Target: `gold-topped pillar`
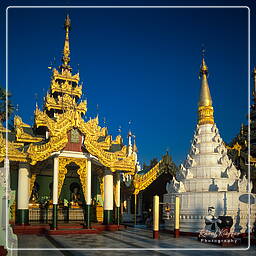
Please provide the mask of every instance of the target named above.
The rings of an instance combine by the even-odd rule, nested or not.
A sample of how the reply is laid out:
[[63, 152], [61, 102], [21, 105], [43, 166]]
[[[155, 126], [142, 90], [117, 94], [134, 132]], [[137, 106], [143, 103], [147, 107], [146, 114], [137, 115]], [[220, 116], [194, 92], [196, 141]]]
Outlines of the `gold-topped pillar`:
[[91, 228], [90, 214], [91, 210], [91, 159], [87, 159], [87, 167], [86, 184], [86, 194], [85, 196], [86, 204], [85, 208], [86, 207], [85, 215], [86, 219], [86, 228], [89, 229]]
[[59, 160], [58, 155], [54, 155], [53, 162], [53, 211], [52, 220], [52, 224], [51, 228], [54, 230], [58, 229], [57, 228], [57, 224], [58, 208], [58, 183], [59, 165]]
[[20, 162], [19, 165], [18, 184], [17, 204], [17, 216], [16, 223], [20, 225], [28, 225], [29, 223], [29, 185], [30, 167], [28, 163], [24, 163]]
[[113, 173], [108, 169], [106, 169], [104, 173], [104, 179], [103, 177], [104, 187], [104, 204], [103, 202], [104, 209], [104, 213], [103, 224], [107, 224], [105, 225], [112, 224], [113, 222]]

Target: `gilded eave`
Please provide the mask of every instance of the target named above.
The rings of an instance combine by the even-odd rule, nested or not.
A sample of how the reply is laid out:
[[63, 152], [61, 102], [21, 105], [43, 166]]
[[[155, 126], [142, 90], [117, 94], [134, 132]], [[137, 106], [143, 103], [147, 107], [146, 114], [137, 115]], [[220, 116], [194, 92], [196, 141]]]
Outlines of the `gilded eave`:
[[[53, 94], [55, 92], [66, 93], [70, 95], [76, 96], [79, 98], [81, 97], [82, 93], [82, 86], [80, 86], [78, 85], [79, 77], [80, 76], [76, 75], [70, 77], [66, 77], [58, 75], [53, 76], [53, 78], [51, 82], [51, 90]], [[58, 82], [55, 80], [61, 80], [64, 82]], [[77, 86], [73, 86], [72, 83], [75, 83], [76, 85]]]
[[22, 121], [21, 117], [17, 116], [15, 116], [14, 121], [14, 125], [16, 134], [16, 138], [17, 142], [39, 142], [43, 140], [43, 138], [34, 136], [25, 132], [24, 129], [25, 128], [31, 128], [31, 126], [27, 124], [26, 124]]
[[85, 114], [87, 110], [87, 102], [85, 101], [81, 101], [78, 105], [76, 102], [75, 98], [67, 94], [65, 94], [62, 96], [59, 95], [56, 100], [52, 95], [47, 94], [45, 102], [45, 107], [47, 110], [56, 109], [61, 110], [65, 110], [69, 108], [75, 108], [82, 113]]
[[134, 189], [133, 194], [137, 195], [139, 192], [145, 189], [151, 184], [162, 174], [170, 171], [173, 176], [175, 173], [174, 166], [170, 167], [171, 163], [171, 161], [168, 154], [167, 154], [163, 156], [163, 157], [155, 166], [146, 173], [142, 175], [137, 173], [134, 175], [133, 180], [133, 185]]
[[19, 143], [11, 142], [9, 141], [7, 142], [6, 138], [4, 138], [2, 133], [0, 133], [0, 162], [2, 162], [7, 156], [10, 161], [28, 162], [27, 155], [27, 154], [21, 150], [20, 151], [21, 144]]
[[[56, 114], [55, 120], [51, 119], [45, 112], [36, 109], [35, 114], [35, 123], [36, 127], [44, 126], [48, 128], [50, 135], [49, 141], [44, 144], [30, 144], [27, 151], [29, 157], [34, 165], [37, 161], [41, 161], [49, 157], [53, 152], [62, 150], [68, 142], [68, 132], [73, 128], [77, 128], [84, 136], [84, 145], [89, 153], [97, 157], [100, 163], [109, 168], [113, 171], [118, 170], [126, 171], [131, 173], [135, 173], [135, 155], [127, 156], [126, 153], [126, 147], [122, 147], [121, 151], [112, 152], [106, 151], [106, 144], [98, 142], [99, 136], [106, 136], [106, 128], [101, 128], [98, 124], [98, 118], [92, 119], [86, 122], [84, 120], [81, 116], [81, 113], [73, 109], [69, 109], [62, 114]], [[107, 136], [107, 142], [104, 143], [110, 143], [111, 141], [109, 136]]]

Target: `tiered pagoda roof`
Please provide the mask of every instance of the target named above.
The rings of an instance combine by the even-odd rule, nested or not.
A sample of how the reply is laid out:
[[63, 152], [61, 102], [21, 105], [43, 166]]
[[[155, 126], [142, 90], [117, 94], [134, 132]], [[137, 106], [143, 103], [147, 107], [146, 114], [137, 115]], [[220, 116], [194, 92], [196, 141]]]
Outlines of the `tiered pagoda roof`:
[[[62, 60], [62, 64], [57, 68], [53, 68], [49, 93], [45, 96], [43, 110], [40, 110], [37, 105], [34, 114], [34, 126], [26, 125], [19, 116], [16, 116], [14, 122], [14, 135], [8, 139], [8, 156], [10, 160], [28, 162], [33, 165], [50, 157], [54, 152], [58, 152], [63, 150], [69, 141], [69, 133], [73, 130], [77, 130], [79, 135], [83, 137], [82, 150], [96, 157], [101, 164], [109, 168], [113, 171], [120, 170], [131, 174], [135, 173], [137, 161], [137, 154], [133, 150], [131, 155], [128, 151], [128, 146], [124, 146], [122, 137], [119, 135], [114, 139], [109, 135], [106, 127], [100, 127], [98, 117], [85, 121], [83, 117], [87, 110], [87, 102], [81, 99], [83, 93], [81, 84], [79, 84], [80, 78], [79, 73], [72, 74], [72, 69], [70, 65], [70, 53], [69, 34], [71, 26], [71, 22], [69, 16], [67, 16], [64, 24], [65, 30], [65, 39]], [[0, 162], [6, 157], [6, 142], [4, 134], [7, 132], [1, 125], [0, 142], [1, 146], [0, 155]]]

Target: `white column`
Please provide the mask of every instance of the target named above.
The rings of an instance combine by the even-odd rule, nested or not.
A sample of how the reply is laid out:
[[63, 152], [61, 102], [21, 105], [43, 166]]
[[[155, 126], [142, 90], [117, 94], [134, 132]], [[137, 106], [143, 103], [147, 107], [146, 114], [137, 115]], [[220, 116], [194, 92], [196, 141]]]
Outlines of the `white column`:
[[30, 173], [29, 172], [29, 165], [26, 163], [20, 163], [19, 166], [18, 186], [17, 204], [17, 208], [20, 209], [28, 209], [29, 197], [29, 177]]
[[87, 205], [91, 205], [91, 161], [92, 160], [88, 159], [87, 164], [87, 170], [86, 185], [87, 183], [86, 192], [86, 199], [85, 197], [86, 203]]
[[53, 204], [58, 204], [58, 177], [59, 161], [58, 156], [55, 156], [54, 158], [54, 162], [53, 179]]
[[113, 174], [110, 170], [106, 169], [105, 171], [104, 178], [104, 210], [113, 210]]

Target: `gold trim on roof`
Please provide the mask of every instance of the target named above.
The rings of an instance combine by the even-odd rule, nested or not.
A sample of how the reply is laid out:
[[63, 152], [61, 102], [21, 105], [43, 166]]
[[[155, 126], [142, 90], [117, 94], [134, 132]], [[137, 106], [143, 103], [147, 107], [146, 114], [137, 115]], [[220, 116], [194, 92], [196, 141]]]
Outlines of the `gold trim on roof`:
[[64, 110], [71, 108], [75, 108], [78, 111], [84, 114], [86, 113], [87, 109], [87, 102], [85, 101], [83, 101], [78, 104], [76, 103], [76, 99], [73, 97], [67, 94], [65, 94], [62, 96], [59, 95], [56, 99], [48, 94], [47, 94], [45, 102], [45, 107], [49, 110], [53, 109]]
[[25, 132], [23, 128], [31, 128], [31, 126], [27, 124], [26, 124], [22, 121], [21, 117], [17, 116], [15, 116], [14, 121], [14, 125], [16, 133], [16, 140], [19, 142], [40, 142], [44, 139], [42, 138], [33, 136]]
[[52, 93], [57, 92], [61, 93], [65, 93], [67, 94], [76, 96], [80, 98], [82, 94], [82, 86], [77, 85], [75, 86], [76, 87], [72, 86], [72, 81], [68, 80], [64, 80], [66, 81], [59, 83], [55, 81], [57, 80], [52, 80], [51, 85], [51, 89]]
[[146, 173], [142, 175], [138, 174], [135, 174], [133, 180], [134, 191], [133, 194], [137, 195], [141, 191], [145, 189], [157, 179], [162, 173], [167, 172], [169, 167], [170, 161], [168, 154], [167, 154], [163, 156], [163, 157], [153, 168]]
[[[19, 150], [18, 148], [20, 147], [20, 143], [10, 142], [8, 140], [7, 148], [6, 145], [6, 140], [0, 132], [0, 162], [2, 162], [7, 156], [10, 161], [14, 161], [27, 162], [27, 153], [25, 153]], [[8, 151], [5, 150], [8, 148]]]
[[92, 119], [86, 122], [85, 122], [81, 116], [81, 113], [73, 109], [69, 109], [65, 112], [61, 114], [56, 114], [55, 120], [51, 119], [46, 113], [36, 109], [35, 114], [35, 123], [36, 127], [44, 126], [48, 128], [50, 135], [49, 142], [41, 145], [31, 144], [28, 149], [28, 153], [34, 165], [37, 161], [41, 161], [45, 159], [50, 156], [52, 152], [62, 150], [65, 146], [68, 141], [68, 133], [73, 127], [79, 129], [81, 133], [85, 136], [84, 145], [89, 152], [91, 154], [98, 157], [99, 161], [105, 166], [110, 168], [112, 171], [119, 170], [127, 171], [133, 173], [135, 172], [135, 155], [127, 156], [125, 152], [125, 147], [122, 148], [122, 150], [115, 152], [111, 152], [105, 151], [105, 146], [98, 142], [99, 137], [105, 135], [106, 129], [102, 128], [98, 125], [98, 118]]

